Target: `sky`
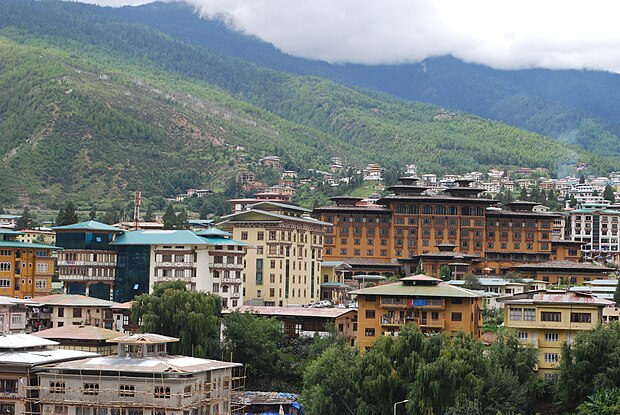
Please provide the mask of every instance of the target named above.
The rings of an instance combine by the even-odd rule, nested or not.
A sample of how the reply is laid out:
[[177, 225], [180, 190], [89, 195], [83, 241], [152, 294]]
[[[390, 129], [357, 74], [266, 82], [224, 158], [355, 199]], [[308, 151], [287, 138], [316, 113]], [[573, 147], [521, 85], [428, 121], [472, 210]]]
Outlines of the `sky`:
[[[479, 63], [499, 69], [547, 68], [552, 69], [593, 69], [620, 72], [620, 32], [617, 21], [620, 14], [620, 2], [616, 0], [324, 0], [167, 0], [185, 2], [192, 5], [202, 17], [222, 19], [235, 30], [258, 37], [273, 44], [284, 52], [297, 56], [337, 63], [390, 64], [417, 62], [429, 57], [451, 55], [468, 62]], [[86, 2], [110, 6], [145, 4], [149, 0], [82, 0]]]

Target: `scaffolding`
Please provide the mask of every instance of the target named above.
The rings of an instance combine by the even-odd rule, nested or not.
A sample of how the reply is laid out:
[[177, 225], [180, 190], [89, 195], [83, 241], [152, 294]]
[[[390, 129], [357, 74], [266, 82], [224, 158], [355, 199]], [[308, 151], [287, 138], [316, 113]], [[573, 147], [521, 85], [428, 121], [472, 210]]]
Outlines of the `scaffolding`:
[[[28, 377], [32, 380], [26, 388], [26, 395], [19, 398], [23, 403], [24, 415], [70, 415], [80, 412], [85, 415], [162, 415], [172, 413], [180, 413], [192, 415], [228, 415], [242, 412], [243, 404], [233, 404], [231, 400], [232, 392], [245, 389], [245, 367], [231, 367], [230, 375], [213, 377], [211, 372], [206, 372], [206, 378], [202, 373], [178, 372], [178, 376], [170, 376], [173, 372], [155, 372], [142, 374], [118, 372], [116, 376], [110, 375], [108, 370], [100, 370], [97, 377], [90, 369], [87, 375], [80, 370], [79, 375], [75, 373], [65, 373], [52, 367], [33, 376]], [[184, 389], [176, 392], [172, 386], [185, 383]], [[183, 381], [193, 377], [193, 383]], [[142, 383], [142, 387], [138, 387], [137, 379]], [[82, 408], [79, 412], [75, 408]]]

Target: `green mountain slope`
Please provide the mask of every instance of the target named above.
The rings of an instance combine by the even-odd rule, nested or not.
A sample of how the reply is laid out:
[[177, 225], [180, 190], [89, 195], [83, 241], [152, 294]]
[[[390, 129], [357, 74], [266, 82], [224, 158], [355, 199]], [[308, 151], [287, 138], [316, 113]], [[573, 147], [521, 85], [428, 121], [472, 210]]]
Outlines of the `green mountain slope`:
[[[510, 166], [546, 167], [559, 175], [579, 161], [591, 162], [599, 172], [620, 168], [619, 163], [594, 156], [578, 148], [557, 142], [549, 138], [465, 114], [447, 116], [434, 106], [397, 100], [387, 95], [345, 87], [317, 77], [298, 77], [260, 68], [231, 58], [222, 57], [141, 26], [124, 23], [99, 14], [98, 7], [70, 3], [0, 0], [0, 93], [8, 99], [0, 100], [0, 166], [6, 178], [0, 186], [0, 203], [20, 201], [50, 205], [71, 197], [85, 202], [117, 199], [138, 188], [147, 196], [176, 194], [190, 187], [218, 187], [237, 170], [267, 154], [282, 154], [287, 167], [301, 171], [328, 166], [330, 156], [340, 156], [357, 167], [373, 161], [390, 168], [416, 162], [422, 170], [436, 172], [462, 172], [489, 167]], [[246, 147], [245, 156], [224, 144], [239, 144]]]

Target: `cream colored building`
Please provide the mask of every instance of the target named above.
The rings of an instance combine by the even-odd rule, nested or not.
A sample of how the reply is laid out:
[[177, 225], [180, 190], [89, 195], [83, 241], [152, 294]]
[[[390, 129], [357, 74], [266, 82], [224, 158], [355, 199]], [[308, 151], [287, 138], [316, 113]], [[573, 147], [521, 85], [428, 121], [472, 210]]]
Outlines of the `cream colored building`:
[[281, 306], [299, 304], [307, 304], [320, 299], [320, 264], [322, 256], [324, 230], [332, 225], [309, 216], [310, 211], [297, 206], [274, 202], [261, 202], [248, 206], [246, 210], [223, 217], [224, 221], [219, 225], [232, 234], [232, 239], [247, 243], [252, 246], [247, 252], [245, 259], [243, 298], [245, 304], [254, 305]]
[[110, 301], [82, 295], [68, 294], [56, 294], [33, 299], [31, 319], [31, 325], [35, 325], [41, 329], [71, 326], [93, 326], [112, 329], [114, 323], [112, 308], [116, 303]]

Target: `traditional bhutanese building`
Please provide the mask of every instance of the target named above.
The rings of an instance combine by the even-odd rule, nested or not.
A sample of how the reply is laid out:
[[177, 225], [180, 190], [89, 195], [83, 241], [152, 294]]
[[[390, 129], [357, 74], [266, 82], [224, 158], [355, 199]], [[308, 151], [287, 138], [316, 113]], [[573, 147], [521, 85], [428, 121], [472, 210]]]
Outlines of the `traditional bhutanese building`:
[[353, 273], [368, 273], [368, 267], [356, 267], [353, 263], [367, 261], [372, 263], [373, 271], [385, 274], [410, 273], [427, 259], [430, 265], [424, 271], [438, 277], [442, 265], [449, 265], [453, 273], [462, 274], [473, 271], [480, 274], [498, 272], [517, 263], [547, 261], [551, 258], [553, 223], [556, 214], [532, 211], [535, 203], [517, 202], [506, 205], [502, 208], [494, 207], [495, 201], [477, 196], [483, 190], [471, 187], [471, 180], [456, 180], [457, 186], [448, 188], [441, 194], [428, 194], [427, 187], [417, 185], [418, 178], [405, 177], [400, 179], [402, 184], [387, 188], [393, 193], [381, 198], [374, 204], [362, 204], [361, 198], [345, 197], [333, 198], [336, 205], [314, 209], [314, 213], [323, 221], [333, 223], [333, 228], [325, 236], [325, 260], [342, 260], [353, 266]]
[[55, 227], [57, 246], [63, 248], [58, 254], [58, 266], [59, 278], [64, 284], [66, 294], [78, 294], [112, 300], [115, 286], [116, 266], [117, 257], [115, 248], [111, 244], [115, 237], [125, 232], [121, 229], [95, 221], [89, 221], [68, 225]]
[[482, 323], [482, 295], [469, 290], [445, 283], [436, 278], [421, 274], [403, 278], [398, 282], [360, 289], [351, 293], [357, 294], [358, 306], [358, 344], [361, 349], [369, 348], [381, 335], [397, 335], [403, 325], [412, 323], [419, 327], [422, 332], [429, 333], [446, 331], [451, 334], [463, 332], [480, 338]]
[[564, 285], [581, 285], [585, 282], [598, 279], [607, 279], [613, 270], [606, 267], [589, 263], [581, 263], [565, 260], [557, 260], [540, 263], [522, 264], [511, 267], [510, 270], [514, 271], [524, 278], [532, 278], [536, 280], [541, 280], [553, 285], [557, 284]]
[[234, 239], [247, 243], [253, 247], [248, 250], [245, 260], [244, 303], [252, 305], [281, 306], [291, 304], [308, 304], [319, 299], [320, 292], [320, 263], [322, 259], [323, 238], [326, 228], [331, 227], [330, 223], [323, 222], [309, 216], [310, 211], [297, 206], [274, 202], [261, 202], [249, 206], [245, 210], [223, 217], [222, 227], [233, 235]]
[[560, 361], [562, 344], [566, 343], [571, 344], [579, 332], [592, 329], [603, 322], [603, 308], [614, 304], [612, 302], [589, 294], [559, 291], [528, 292], [498, 299], [504, 306], [504, 325], [516, 331], [517, 336], [521, 342], [537, 349], [538, 357], [536, 370], [542, 376], [549, 378], [555, 378]]
[[22, 233], [5, 229], [0, 229], [0, 295], [9, 297], [25, 299], [40, 296], [48, 295], [51, 291], [52, 278], [54, 271], [54, 260], [52, 256], [52, 252], [60, 249], [49, 245], [20, 242], [15, 239]]

